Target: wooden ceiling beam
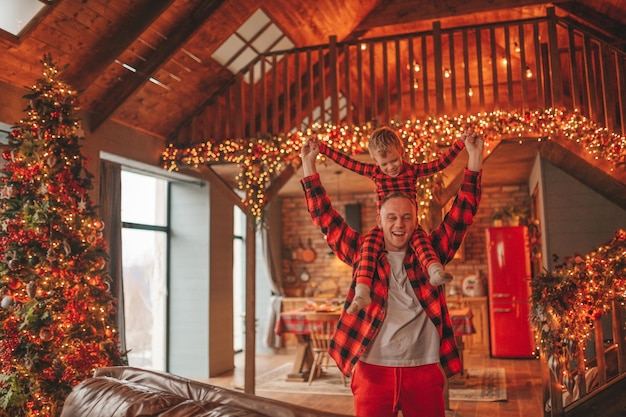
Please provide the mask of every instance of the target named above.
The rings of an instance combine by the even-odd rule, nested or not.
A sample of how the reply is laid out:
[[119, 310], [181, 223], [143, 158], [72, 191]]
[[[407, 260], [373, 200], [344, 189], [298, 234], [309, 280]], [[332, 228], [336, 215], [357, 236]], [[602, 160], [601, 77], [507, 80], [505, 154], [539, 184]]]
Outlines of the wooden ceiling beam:
[[203, 1], [191, 12], [188, 18], [172, 31], [172, 35], [140, 67], [136, 68], [136, 72], [130, 73], [126, 79], [118, 84], [107, 94], [108, 98], [92, 112], [90, 127], [92, 131], [96, 130], [120, 105], [138, 89], [147, 82], [150, 78], [161, 66], [165, 64], [168, 60], [204, 23], [226, 0]]
[[564, 10], [586, 24], [591, 25], [612, 37], [622, 41], [622, 47], [626, 42], [626, 26], [618, 21], [613, 19], [609, 16], [598, 12], [590, 7], [577, 1], [567, 1], [558, 4], [558, 7]]
[[75, 62], [63, 73], [65, 78], [76, 90], [84, 90], [98, 78], [106, 69], [117, 58], [146, 30], [155, 22], [159, 17], [175, 0], [152, 0], [140, 11], [128, 17], [125, 23], [120, 25], [124, 30], [116, 31], [107, 38], [103, 38], [93, 52], [93, 59], [85, 60], [82, 64]]
[[[545, 0], [499, 0], [495, 2], [491, 0], [452, 0], [440, 1], [422, 0], [418, 2], [414, 0], [399, 0], [401, 1], [382, 2], [367, 15], [358, 25], [349, 38], [353, 39], [355, 35], [362, 36], [369, 30], [380, 27], [391, 26], [419, 21], [436, 20], [461, 15], [492, 11], [499, 9], [515, 8], [538, 4], [544, 4]], [[561, 1], [551, 1], [556, 4]]]

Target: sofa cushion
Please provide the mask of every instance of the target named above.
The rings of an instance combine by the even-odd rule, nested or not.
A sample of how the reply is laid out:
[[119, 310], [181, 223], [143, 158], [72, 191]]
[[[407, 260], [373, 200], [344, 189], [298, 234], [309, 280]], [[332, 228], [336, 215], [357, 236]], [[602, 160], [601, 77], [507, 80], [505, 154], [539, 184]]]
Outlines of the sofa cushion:
[[113, 378], [102, 377], [87, 379], [75, 387], [65, 402], [61, 417], [99, 417], [104, 416], [127, 417], [154, 416], [165, 410], [184, 402], [185, 398], [175, 394], [153, 389], [128, 381], [120, 381]]
[[231, 406], [238, 409], [246, 409], [254, 412], [253, 416], [288, 417], [346, 417], [346, 415], [323, 412], [271, 399], [248, 394], [191, 380], [178, 376], [163, 372], [126, 366], [98, 368], [93, 375], [97, 377], [104, 376], [124, 380], [162, 391], [170, 392], [183, 398], [201, 402], [213, 402]]

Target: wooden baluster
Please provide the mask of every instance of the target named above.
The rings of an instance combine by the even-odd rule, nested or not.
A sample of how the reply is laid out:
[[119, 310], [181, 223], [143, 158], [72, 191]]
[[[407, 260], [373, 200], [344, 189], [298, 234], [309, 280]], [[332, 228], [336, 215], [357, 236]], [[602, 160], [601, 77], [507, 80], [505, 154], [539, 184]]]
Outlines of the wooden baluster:
[[439, 115], [444, 114], [445, 110], [443, 83], [443, 75], [442, 71], [443, 67], [441, 31], [441, 22], [437, 21], [432, 22], [433, 40], [433, 51], [434, 61], [435, 83], [435, 88], [436, 114]]
[[415, 120], [417, 113], [416, 103], [415, 88], [415, 84], [417, 80], [415, 74], [415, 67], [416, 63], [415, 60], [413, 38], [408, 38], [408, 56], [409, 62], [408, 66], [409, 74], [409, 89], [410, 111], [410, 118]]
[[402, 98], [402, 88], [401, 65], [401, 60], [400, 41], [396, 37], [395, 42], [395, 59], [396, 63], [395, 68], [396, 69], [395, 74], [396, 96], [397, 110], [394, 117], [399, 120], [404, 120]]
[[338, 77], [337, 54], [337, 37], [334, 35], [329, 38], [329, 69], [328, 80], [331, 102], [331, 124], [338, 125], [340, 121], [339, 110], [339, 92], [337, 75]]
[[594, 336], [596, 355], [598, 374], [598, 378], [599, 386], [606, 384], [607, 378], [606, 360], [605, 356], [604, 341], [602, 326], [602, 318], [600, 317], [594, 320]]
[[619, 302], [613, 299], [612, 304], [612, 326], [613, 340], [617, 347], [618, 369], [620, 375], [626, 373], [626, 334], [625, 327], [624, 306]]
[[563, 87], [558, 40], [557, 33], [557, 19], [554, 7], [547, 8], [548, 22], [548, 35], [549, 55], [550, 71], [552, 90], [552, 104], [555, 106], [561, 106], [563, 103]]
[[536, 21], [533, 25], [533, 46], [535, 53], [535, 78], [536, 82], [537, 102], [537, 107], [547, 107], [547, 103], [545, 99], [545, 95], [543, 87], [544, 71], [543, 73], [541, 62], [542, 64], [542, 53], [541, 55], [542, 46], [540, 42], [539, 27]]
[[250, 65], [249, 88], [249, 95], [248, 112], [249, 110], [248, 119], [249, 117], [248, 123], [249, 123], [248, 127], [247, 136], [250, 137], [256, 135], [255, 111], [255, 107], [254, 103], [255, 99], [255, 75], [255, 65]]
[[[271, 110], [272, 108], [271, 115], [272, 119], [271, 130], [263, 133], [269, 133], [271, 132], [276, 133], [281, 131], [278, 125], [279, 115], [279, 105], [278, 82], [278, 76], [277, 57], [274, 53], [272, 56], [272, 85], [271, 89], [272, 91], [271, 98], [272, 96]], [[284, 111], [287, 112], [287, 107], [283, 107]], [[282, 75], [285, 79], [286, 74]], [[268, 106], [264, 103], [264, 107]]]
[[382, 74], [383, 82], [383, 118], [384, 124], [389, 124], [390, 116], [390, 98], [389, 89], [388, 52], [387, 41], [383, 41], [381, 44], [383, 55], [383, 61], [382, 65], [383, 75]]
[[[448, 34], [449, 44], [449, 58], [450, 82], [451, 88], [450, 86], [452, 105], [452, 109], [453, 113], [457, 113], [458, 109], [456, 89], [457, 89], [456, 78], [455, 48], [454, 43], [454, 32], [450, 31]], [[467, 32], [465, 29], [463, 33], [464, 38], [467, 38]], [[467, 66], [467, 63], [464, 64]]]
[[475, 33], [476, 39], [477, 70], [478, 82], [478, 88], [480, 111], [484, 111], [485, 105], [485, 101], [484, 82], [482, 66], [482, 41], [481, 30], [477, 28]]
[[[258, 83], [260, 90], [260, 100], [259, 104], [261, 112], [260, 119], [260, 125], [259, 129], [262, 136], [268, 132], [268, 114], [267, 110], [268, 102], [267, 79], [266, 74], [266, 59], [262, 57], [261, 61], [260, 76]], [[256, 136], [256, 131], [252, 129], [252, 125], [250, 133], [252, 137]], [[257, 116], [253, 114], [251, 119], [255, 120]], [[251, 83], [254, 85], [254, 82]]]
[[353, 123], [352, 104], [352, 86], [350, 74], [351, 66], [350, 52], [349, 45], [344, 44], [342, 48], [342, 52], [344, 59], [344, 77], [345, 87], [346, 113], [345, 122], [349, 125]]
[[504, 26], [505, 57], [506, 63], [507, 94], [508, 98], [508, 104], [509, 108], [514, 108], [515, 105], [514, 102], [513, 79], [512, 74], [512, 61], [510, 43], [510, 35], [509, 26]]

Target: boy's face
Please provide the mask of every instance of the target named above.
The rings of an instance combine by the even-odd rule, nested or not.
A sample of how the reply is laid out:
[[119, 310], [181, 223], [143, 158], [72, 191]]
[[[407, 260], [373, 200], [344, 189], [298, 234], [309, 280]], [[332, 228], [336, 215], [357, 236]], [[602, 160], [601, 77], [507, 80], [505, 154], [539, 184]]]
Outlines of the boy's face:
[[384, 157], [378, 152], [375, 153], [373, 158], [376, 163], [380, 168], [383, 173], [391, 177], [397, 177], [401, 173], [403, 160], [402, 159], [402, 153], [395, 149], [390, 149]]

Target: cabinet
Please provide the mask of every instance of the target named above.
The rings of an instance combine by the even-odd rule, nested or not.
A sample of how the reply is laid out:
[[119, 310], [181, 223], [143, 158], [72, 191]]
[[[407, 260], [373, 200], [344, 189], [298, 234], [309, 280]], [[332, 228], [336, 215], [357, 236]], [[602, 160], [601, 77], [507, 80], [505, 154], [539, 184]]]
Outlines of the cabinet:
[[472, 320], [476, 331], [476, 333], [470, 336], [464, 336], [464, 349], [467, 351], [489, 353], [489, 329], [487, 296], [483, 297], [469, 297], [451, 298], [447, 300], [448, 308], [464, 308], [469, 307], [473, 316]]

